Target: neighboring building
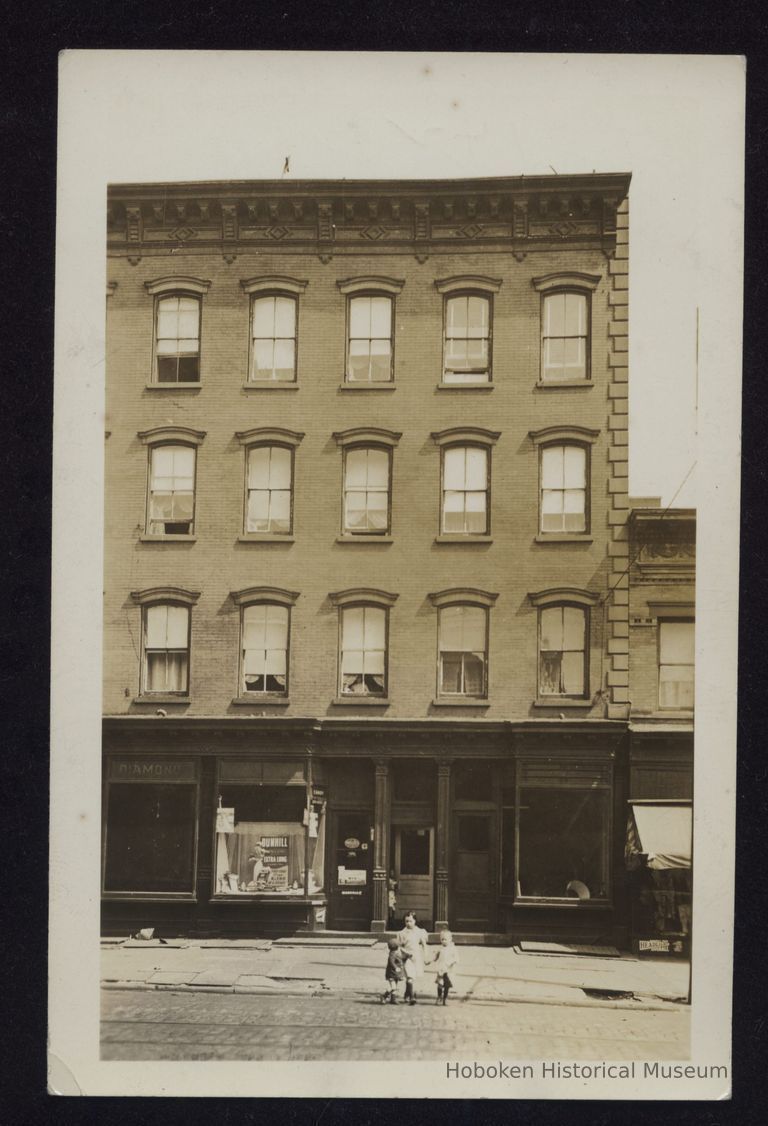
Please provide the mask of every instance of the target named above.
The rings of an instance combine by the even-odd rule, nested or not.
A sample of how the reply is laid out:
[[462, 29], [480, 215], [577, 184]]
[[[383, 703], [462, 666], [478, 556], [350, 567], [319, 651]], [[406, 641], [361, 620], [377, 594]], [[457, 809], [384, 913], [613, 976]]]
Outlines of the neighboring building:
[[663, 509], [658, 498], [630, 499], [630, 688], [630, 809], [627, 858], [632, 869], [632, 944], [639, 953], [688, 953], [690, 948], [693, 766], [695, 579], [696, 518], [694, 509]]
[[[654, 789], [647, 771], [660, 742], [638, 731], [629, 760], [628, 174], [441, 181], [296, 181], [112, 186], [108, 198], [108, 261], [103, 926], [108, 934], [154, 925], [165, 933], [248, 934], [310, 929], [383, 930], [410, 907], [429, 925], [472, 934], [630, 943], [629, 881], [624, 859], [628, 799]], [[664, 701], [684, 690], [665, 667]]]

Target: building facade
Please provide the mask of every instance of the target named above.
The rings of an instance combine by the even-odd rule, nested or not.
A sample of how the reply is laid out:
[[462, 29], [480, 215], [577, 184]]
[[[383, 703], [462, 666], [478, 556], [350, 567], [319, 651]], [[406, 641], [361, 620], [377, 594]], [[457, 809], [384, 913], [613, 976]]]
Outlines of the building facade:
[[630, 879], [625, 862], [627, 804], [657, 743], [630, 734], [628, 422], [628, 174], [448, 181], [276, 182], [114, 185], [108, 197], [103, 923], [106, 934], [155, 925], [165, 934], [252, 934], [324, 929], [382, 932], [411, 908], [430, 929], [448, 924], [458, 933], [630, 943]]

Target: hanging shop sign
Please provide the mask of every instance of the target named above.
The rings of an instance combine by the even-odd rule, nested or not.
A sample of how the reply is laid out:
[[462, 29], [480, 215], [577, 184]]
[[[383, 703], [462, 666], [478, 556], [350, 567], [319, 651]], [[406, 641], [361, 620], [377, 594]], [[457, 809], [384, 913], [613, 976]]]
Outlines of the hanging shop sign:
[[216, 833], [235, 833], [235, 807], [219, 807], [216, 812]]
[[360, 842], [358, 838], [350, 837], [344, 840], [344, 847], [349, 850], [354, 850], [360, 847]]

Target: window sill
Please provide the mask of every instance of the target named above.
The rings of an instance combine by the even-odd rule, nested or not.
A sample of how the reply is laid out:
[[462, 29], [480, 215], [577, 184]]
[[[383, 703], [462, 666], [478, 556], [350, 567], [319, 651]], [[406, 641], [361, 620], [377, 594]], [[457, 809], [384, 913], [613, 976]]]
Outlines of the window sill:
[[339, 386], [338, 391], [364, 392], [373, 391], [392, 391], [396, 390], [394, 381], [380, 382], [342, 382]]
[[295, 538], [292, 534], [288, 535], [273, 533], [245, 533], [237, 536], [236, 542], [241, 543], [278, 543], [291, 544], [295, 542]]
[[445, 390], [450, 391], [491, 391], [495, 389], [495, 384], [488, 380], [482, 381], [479, 380], [475, 382], [457, 383], [440, 381], [436, 386], [436, 389], [441, 391]]
[[611, 901], [604, 899], [580, 899], [576, 897], [533, 897], [515, 896], [513, 903], [513, 907], [520, 907], [540, 909], [558, 908], [572, 910], [576, 909], [587, 910], [612, 910]]
[[588, 533], [540, 533], [535, 536], [535, 543], [593, 543], [593, 536]]
[[440, 534], [434, 538], [434, 543], [439, 544], [491, 544], [493, 540], [492, 536], [483, 534]]
[[151, 391], [166, 391], [189, 390], [199, 390], [202, 386], [201, 381], [195, 382], [180, 382], [158, 383], [146, 383], [145, 389]]
[[474, 698], [466, 697], [462, 698], [438, 697], [431, 700], [432, 706], [439, 707], [480, 708], [486, 708], [490, 706], [490, 701], [486, 698]]
[[582, 699], [563, 697], [553, 697], [551, 698], [537, 698], [533, 703], [534, 708], [547, 708], [560, 711], [570, 708], [577, 708], [586, 709], [594, 707], [592, 699]]
[[336, 537], [336, 543], [343, 544], [372, 545], [382, 544], [386, 545], [394, 542], [392, 535], [364, 535], [342, 534]]
[[262, 694], [252, 693], [254, 694], [238, 696], [231, 699], [231, 704], [237, 706], [249, 706], [255, 708], [260, 706], [267, 707], [286, 707], [290, 705], [290, 700], [288, 696], [266, 693]]
[[139, 542], [146, 543], [187, 542], [194, 543], [198, 537], [194, 534], [150, 534], [144, 533], [139, 536]]
[[386, 707], [390, 705], [390, 699], [387, 697], [365, 696], [349, 696], [337, 696], [330, 701], [333, 706], [364, 707]]
[[573, 380], [538, 380], [535, 385], [536, 389], [574, 389], [578, 388], [585, 389], [593, 387], [595, 383], [590, 379], [577, 379]]
[[248, 381], [242, 385], [242, 389], [246, 391], [296, 391], [300, 388], [298, 382], [294, 381], [265, 380], [257, 381]]
[[215, 893], [211, 895], [210, 903], [239, 902], [249, 902], [258, 901], [266, 903], [298, 903], [321, 906], [326, 904], [325, 892], [320, 892], [306, 894], [302, 891], [281, 893], [257, 892], [245, 892]]
[[190, 703], [191, 698], [189, 694], [155, 693], [157, 694], [141, 694], [134, 697], [132, 702], [135, 704], [161, 704], [165, 703], [174, 704], [186, 704]]

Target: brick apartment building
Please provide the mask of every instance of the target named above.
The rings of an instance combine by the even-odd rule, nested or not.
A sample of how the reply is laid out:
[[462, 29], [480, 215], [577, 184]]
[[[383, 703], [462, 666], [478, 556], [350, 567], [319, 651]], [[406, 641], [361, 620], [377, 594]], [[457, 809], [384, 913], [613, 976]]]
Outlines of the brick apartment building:
[[[425, 924], [473, 934], [629, 943], [631, 878], [624, 864], [628, 800], [667, 793], [652, 769], [669, 754], [654, 695], [650, 630], [641, 631], [629, 604], [628, 381], [628, 174], [441, 181], [299, 181], [116, 185], [108, 191], [108, 233], [103, 926], [108, 934], [152, 924], [165, 933], [247, 934], [329, 929], [382, 932], [411, 907]], [[642, 636], [643, 702], [630, 713], [630, 631]]]

